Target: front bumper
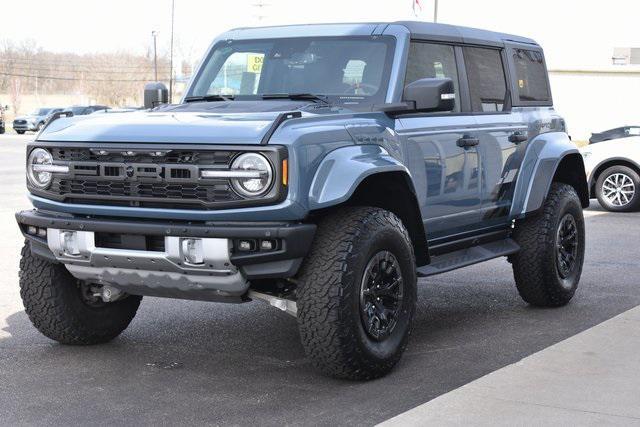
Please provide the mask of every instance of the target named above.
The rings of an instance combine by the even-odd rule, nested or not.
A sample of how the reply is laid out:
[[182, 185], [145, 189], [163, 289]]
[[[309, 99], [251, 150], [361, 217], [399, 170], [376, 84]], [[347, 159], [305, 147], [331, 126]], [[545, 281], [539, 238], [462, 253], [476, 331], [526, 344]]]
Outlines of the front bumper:
[[13, 127], [13, 129], [16, 131], [35, 131], [36, 127], [35, 124], [28, 123], [22, 124], [15, 124], [14, 122]]
[[[34, 254], [62, 264], [78, 279], [115, 286], [128, 293], [191, 299], [214, 300], [242, 299], [248, 290], [250, 281], [261, 279], [286, 278], [294, 276], [311, 245], [316, 228], [314, 224], [294, 222], [175, 222], [67, 215], [33, 209], [16, 213], [16, 219]], [[98, 237], [105, 234], [127, 236], [135, 240], [150, 238], [162, 242], [160, 249], [105, 246]], [[181, 240], [186, 238], [201, 238], [204, 256], [203, 262], [196, 265], [185, 263], [180, 251]], [[74, 231], [77, 242], [77, 253], [70, 255], [63, 250], [60, 243], [66, 231]], [[239, 251], [239, 241], [256, 242], [255, 250]], [[275, 242], [273, 250], [263, 251], [257, 246], [264, 240]], [[47, 230], [46, 237], [30, 231], [34, 228]]]

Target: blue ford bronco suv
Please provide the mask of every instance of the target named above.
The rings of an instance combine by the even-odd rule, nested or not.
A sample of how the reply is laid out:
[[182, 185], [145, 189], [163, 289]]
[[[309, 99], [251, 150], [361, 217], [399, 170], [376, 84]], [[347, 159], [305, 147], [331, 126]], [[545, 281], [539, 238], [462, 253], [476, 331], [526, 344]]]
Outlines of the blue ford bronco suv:
[[582, 158], [568, 136], [564, 119], [554, 110], [542, 48], [531, 39], [475, 29], [418, 22], [336, 24], [234, 29], [214, 40], [179, 104], [165, 105], [160, 83], [144, 93], [148, 110], [112, 115], [62, 117], [55, 115], [27, 148], [27, 184], [34, 209], [15, 214], [26, 241], [20, 265], [21, 294], [29, 319], [45, 335], [64, 344], [84, 345], [108, 342], [122, 332], [133, 319], [143, 295], [237, 303], [260, 299], [296, 317], [305, 353], [322, 372], [340, 378], [369, 379], [385, 375], [396, 364], [407, 346], [416, 307], [417, 279], [504, 256], [512, 265], [517, 289], [527, 304], [546, 307], [567, 305], [576, 291], [584, 262], [585, 233], [582, 210], [589, 198]]

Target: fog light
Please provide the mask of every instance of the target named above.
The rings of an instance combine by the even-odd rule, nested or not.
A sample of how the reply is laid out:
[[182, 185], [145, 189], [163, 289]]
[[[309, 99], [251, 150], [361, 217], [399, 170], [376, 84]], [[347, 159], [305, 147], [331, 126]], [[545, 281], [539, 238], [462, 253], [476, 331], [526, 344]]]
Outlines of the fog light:
[[61, 242], [61, 246], [65, 254], [75, 256], [80, 254], [78, 241], [77, 232], [73, 231], [63, 231], [60, 235]]
[[199, 264], [203, 264], [204, 260], [203, 249], [203, 243], [202, 239], [196, 238], [186, 238], [181, 240], [181, 247], [182, 255], [183, 259], [186, 263], [194, 265]]
[[238, 250], [241, 251], [251, 251], [255, 250], [256, 245], [254, 240], [242, 240], [238, 241]]
[[265, 250], [269, 251], [274, 249], [275, 247], [274, 241], [272, 240], [262, 240], [260, 244], [260, 246], [261, 250]]

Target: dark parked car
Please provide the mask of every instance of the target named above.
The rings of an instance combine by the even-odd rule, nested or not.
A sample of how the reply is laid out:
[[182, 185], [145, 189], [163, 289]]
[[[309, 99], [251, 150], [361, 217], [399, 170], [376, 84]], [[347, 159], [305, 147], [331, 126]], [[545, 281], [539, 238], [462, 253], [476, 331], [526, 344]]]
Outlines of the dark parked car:
[[5, 123], [5, 110], [9, 109], [8, 108], [8, 106], [2, 107], [4, 106], [0, 106], [0, 134], [4, 134], [6, 130]]
[[[567, 304], [576, 292], [583, 267], [585, 240], [583, 209], [590, 202], [582, 157], [567, 135], [565, 120], [554, 110], [542, 48], [532, 39], [468, 28], [417, 22], [312, 25], [237, 29], [220, 36], [212, 45], [178, 105], [159, 105], [167, 90], [155, 83], [145, 89], [146, 111], [63, 118], [52, 121], [26, 150], [27, 189], [35, 209], [18, 212], [17, 220], [28, 244], [22, 250], [20, 285], [26, 313], [41, 333], [64, 344], [85, 345], [108, 342], [124, 331], [134, 317], [143, 295], [234, 303], [260, 299], [296, 317], [303, 348], [314, 365], [327, 374], [340, 378], [371, 379], [389, 373], [407, 346], [417, 306], [417, 279], [500, 257], [509, 257], [520, 296], [532, 306], [557, 307]], [[550, 313], [528, 312], [538, 320]], [[131, 339], [119, 345], [137, 345]]]
[[588, 143], [593, 144], [609, 140], [622, 138], [634, 136], [640, 136], [640, 126], [625, 126], [607, 130], [599, 133], [593, 133]]
[[38, 132], [46, 122], [51, 115], [57, 112], [63, 111], [63, 108], [40, 108], [35, 110], [30, 114], [18, 117], [13, 122], [13, 129], [19, 134], [23, 134], [27, 131], [31, 131]]
[[76, 105], [67, 108], [63, 111], [67, 112], [71, 112], [74, 116], [85, 115], [91, 114], [97, 111], [110, 109], [110, 107], [102, 105], [90, 105], [84, 106], [80, 105]]

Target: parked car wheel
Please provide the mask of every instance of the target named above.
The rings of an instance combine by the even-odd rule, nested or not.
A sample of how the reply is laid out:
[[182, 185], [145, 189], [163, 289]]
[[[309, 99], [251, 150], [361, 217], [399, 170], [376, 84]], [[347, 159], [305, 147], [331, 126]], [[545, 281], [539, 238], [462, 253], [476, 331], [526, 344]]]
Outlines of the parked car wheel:
[[619, 165], [610, 167], [601, 173], [598, 178], [596, 184], [596, 195], [602, 207], [610, 211], [619, 212], [628, 212], [640, 209], [640, 177], [637, 172], [626, 166]]
[[108, 342], [124, 331], [134, 317], [142, 297], [130, 295], [115, 302], [104, 302], [93, 295], [90, 288], [73, 277], [62, 264], [55, 264], [32, 254], [27, 243], [22, 250], [22, 257], [20, 263], [20, 293], [27, 315], [35, 327], [44, 335], [63, 344], [78, 345], [88, 345]]
[[416, 277], [414, 252], [408, 233], [400, 219], [390, 212], [377, 208], [360, 207], [344, 209], [325, 218], [319, 225], [312, 249], [301, 270], [297, 304], [299, 329], [306, 354], [321, 371], [333, 377], [359, 380], [376, 378], [387, 374], [399, 360], [407, 345], [416, 304]]
[[25, 131], [23, 130], [16, 130], [16, 133], [21, 135], [25, 133]]
[[585, 234], [583, 214], [580, 199], [573, 187], [563, 183], [553, 183], [542, 210], [538, 215], [516, 223], [513, 237], [521, 247], [519, 252], [511, 256], [515, 281], [519, 293], [526, 302], [534, 306], [552, 307], [565, 305], [571, 300], [577, 288], [583, 267], [585, 244]]

